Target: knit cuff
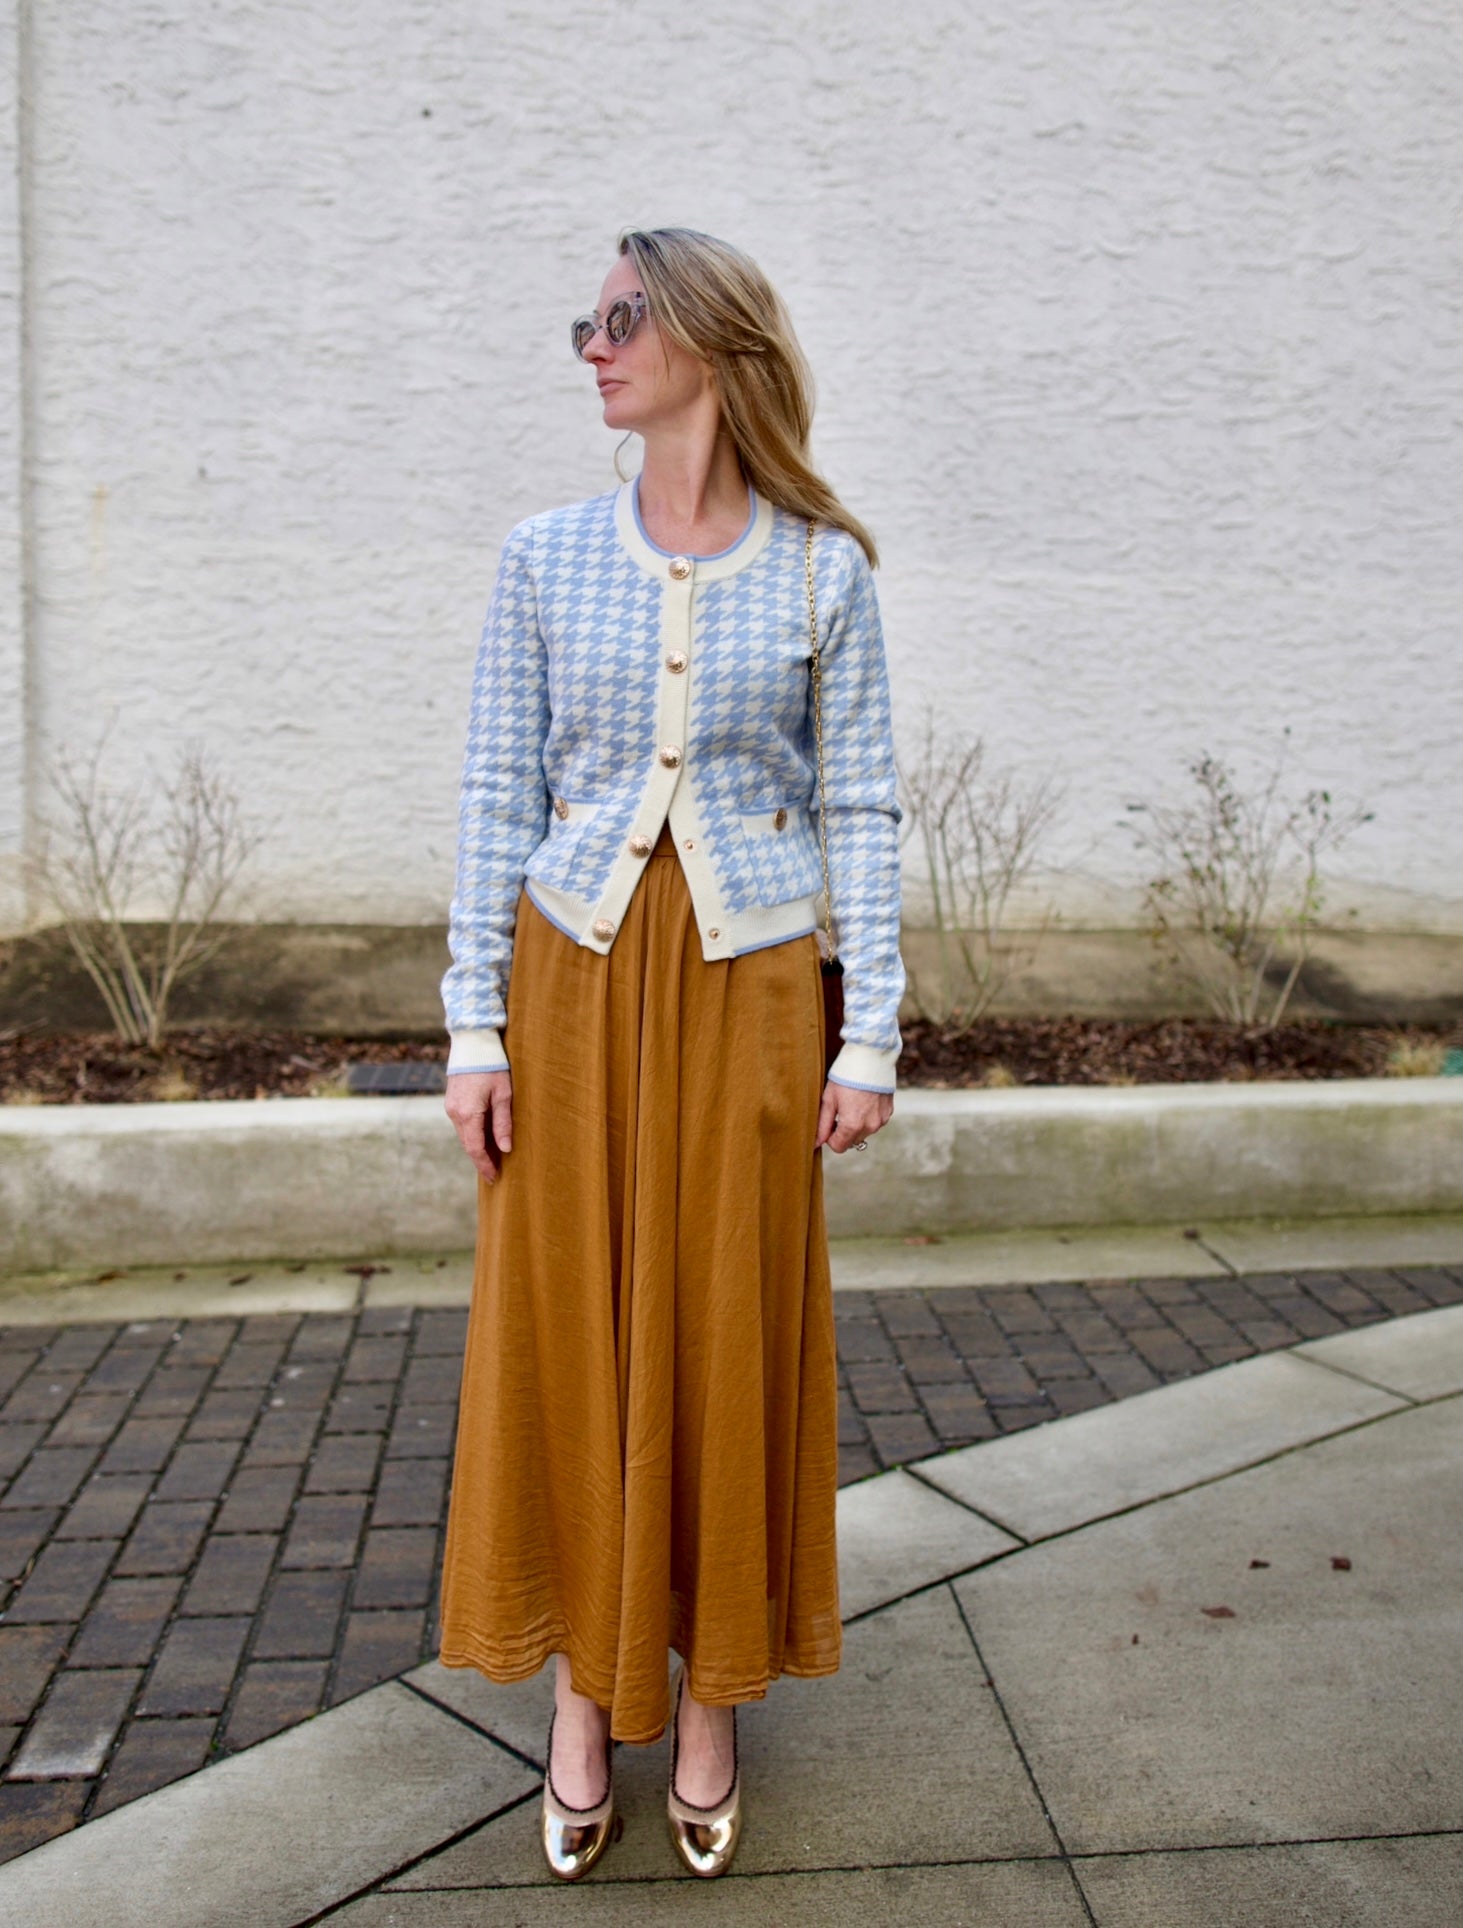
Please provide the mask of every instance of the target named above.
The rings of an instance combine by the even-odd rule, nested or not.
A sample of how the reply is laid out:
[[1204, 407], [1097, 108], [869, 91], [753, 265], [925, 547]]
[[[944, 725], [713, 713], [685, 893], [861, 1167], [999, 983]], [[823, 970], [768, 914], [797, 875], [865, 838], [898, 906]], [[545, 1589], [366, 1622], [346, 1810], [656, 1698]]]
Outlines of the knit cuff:
[[451, 1045], [446, 1069], [449, 1076], [458, 1073], [480, 1073], [510, 1069], [499, 1029], [482, 1029], [450, 1032]]
[[885, 1051], [862, 1043], [844, 1042], [827, 1074], [828, 1080], [848, 1087], [892, 1094], [896, 1087], [895, 1069], [900, 1052], [899, 1045]]

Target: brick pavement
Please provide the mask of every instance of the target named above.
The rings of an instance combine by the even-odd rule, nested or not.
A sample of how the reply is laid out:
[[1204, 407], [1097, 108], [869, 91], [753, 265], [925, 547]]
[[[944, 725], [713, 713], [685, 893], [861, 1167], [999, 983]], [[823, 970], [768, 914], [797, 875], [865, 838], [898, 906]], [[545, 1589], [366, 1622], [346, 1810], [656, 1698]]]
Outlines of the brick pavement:
[[[465, 1312], [388, 1309], [0, 1331], [0, 1590], [0, 1860], [411, 1667], [433, 1652], [437, 1580]], [[1106, 1402], [1253, 1352], [1463, 1298], [1463, 1269], [1434, 1269], [838, 1294], [841, 1477], [846, 1481], [947, 1448]]]
[[1463, 1300], [1463, 1267], [1255, 1275], [1230, 1278], [1107, 1280], [1019, 1287], [948, 1287], [924, 1291], [840, 1292], [836, 1298], [840, 1376], [840, 1477], [845, 1482], [947, 1449], [1113, 1401], [1224, 1363], [1393, 1316]]
[[466, 1312], [382, 1309], [351, 1315], [289, 1315], [0, 1331], [0, 1479], [0, 1585], [7, 1593], [0, 1629], [0, 1860], [413, 1666], [433, 1651], [434, 1598]]

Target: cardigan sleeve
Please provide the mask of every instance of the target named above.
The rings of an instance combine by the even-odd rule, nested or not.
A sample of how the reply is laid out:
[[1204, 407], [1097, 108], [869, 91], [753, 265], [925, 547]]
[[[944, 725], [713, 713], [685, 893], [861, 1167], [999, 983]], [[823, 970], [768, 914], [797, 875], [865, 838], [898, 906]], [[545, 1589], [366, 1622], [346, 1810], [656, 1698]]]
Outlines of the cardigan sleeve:
[[447, 1073], [506, 1069], [507, 1059], [502, 1040], [517, 902], [527, 859], [545, 835], [550, 800], [542, 760], [550, 719], [546, 649], [538, 620], [530, 523], [513, 530], [504, 546], [475, 661], [459, 799], [455, 888], [449, 909], [448, 944], [452, 962], [440, 985], [451, 1041]]
[[897, 1017], [906, 977], [900, 953], [901, 877], [892, 718], [881, 620], [872, 572], [862, 550], [850, 537], [840, 543], [847, 560], [820, 652], [826, 797], [818, 801], [826, 811], [830, 892], [838, 953], [844, 965], [843, 1043], [827, 1075], [832, 1081], [864, 1089], [893, 1092], [901, 1041]]

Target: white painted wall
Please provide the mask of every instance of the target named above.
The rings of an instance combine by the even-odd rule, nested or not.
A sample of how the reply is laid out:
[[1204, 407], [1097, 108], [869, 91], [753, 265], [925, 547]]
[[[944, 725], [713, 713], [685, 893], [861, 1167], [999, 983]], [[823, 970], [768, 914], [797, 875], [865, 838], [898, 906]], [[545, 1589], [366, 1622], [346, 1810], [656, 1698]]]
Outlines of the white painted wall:
[[[30, 712], [15, 729], [18, 600], [0, 592], [0, 865], [14, 844], [24, 758], [84, 747], [115, 708], [124, 773], [194, 738], [212, 745], [271, 834], [252, 911], [263, 918], [440, 921], [451, 889], [455, 796], [472, 654], [502, 535], [522, 514], [608, 486], [612, 443], [566, 342], [567, 318], [592, 303], [621, 224], [687, 221], [746, 245], [783, 287], [820, 380], [820, 458], [883, 544], [882, 590], [900, 725], [934, 696], [1027, 773], [1061, 772], [1068, 796], [1047, 885], [1070, 922], [1128, 917], [1140, 867], [1120, 828], [1126, 802], [1179, 785], [1185, 755], [1202, 747], [1262, 762], [1289, 723], [1297, 776], [1366, 800], [1377, 816], [1340, 859], [1342, 901], [1382, 928], [1463, 929], [1463, 326], [1463, 12], [1433, 5], [1150, 0], [798, 4], [472, 4], [470, 0], [151, 0], [135, 8], [76, 0], [36, 11], [28, 60], [31, 507], [36, 533]], [[0, 214], [0, 541], [15, 526], [13, 169], [8, 148]]]
[[25, 916], [22, 863], [26, 832], [26, 727], [24, 573], [22, 522], [23, 485], [22, 205], [20, 106], [21, 25], [17, 0], [0, 0], [0, 932], [21, 927]]

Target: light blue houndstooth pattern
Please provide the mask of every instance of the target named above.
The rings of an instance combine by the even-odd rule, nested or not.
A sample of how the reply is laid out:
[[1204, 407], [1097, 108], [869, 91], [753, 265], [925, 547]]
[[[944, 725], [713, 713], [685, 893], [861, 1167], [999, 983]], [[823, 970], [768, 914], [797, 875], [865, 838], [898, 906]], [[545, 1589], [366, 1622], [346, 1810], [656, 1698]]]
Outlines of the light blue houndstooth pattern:
[[[640, 566], [618, 538], [614, 491], [520, 523], [505, 544], [476, 659], [460, 795], [456, 884], [448, 916], [452, 965], [441, 982], [447, 1025], [452, 1032], [503, 1028], [517, 899], [525, 875], [593, 902], [609, 880], [656, 760], [662, 584]], [[778, 509], [766, 548], [738, 573], [697, 585], [693, 696], [683, 763], [695, 780], [704, 823], [704, 849], [728, 912], [781, 905], [821, 890], [802, 520]], [[859, 545], [841, 531], [820, 527], [814, 547], [821, 636], [830, 883], [844, 981], [846, 1042], [898, 1051], [897, 1013], [906, 980], [899, 952], [900, 882], [892, 725], [881, 623], [872, 573]], [[774, 840], [746, 836], [741, 816], [781, 807], [789, 807], [792, 830]], [[585, 818], [561, 823], [550, 810], [553, 796], [598, 806]]]

